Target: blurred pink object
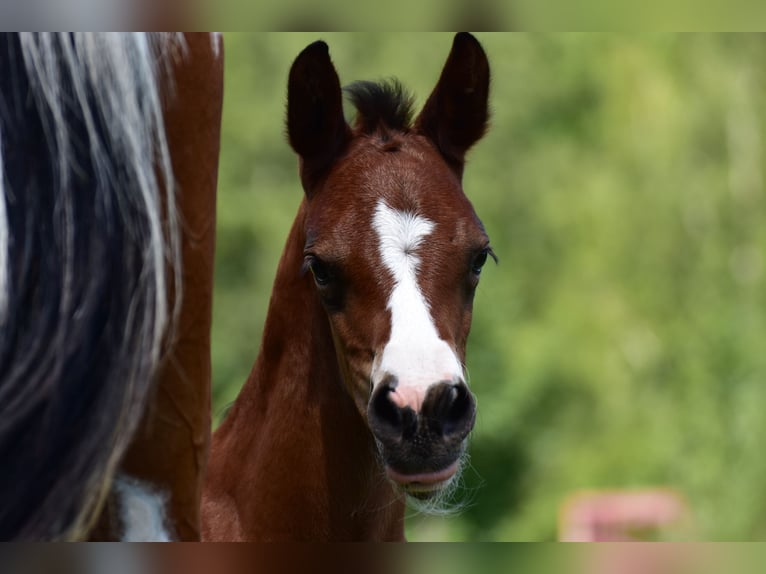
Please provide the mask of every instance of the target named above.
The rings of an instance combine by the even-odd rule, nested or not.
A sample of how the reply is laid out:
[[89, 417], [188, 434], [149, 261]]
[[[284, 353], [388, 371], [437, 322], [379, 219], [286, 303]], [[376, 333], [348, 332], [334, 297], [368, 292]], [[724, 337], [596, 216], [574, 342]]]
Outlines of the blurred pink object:
[[688, 515], [686, 504], [678, 493], [668, 489], [651, 489], [631, 491], [584, 491], [573, 494], [562, 504], [559, 516], [559, 539], [563, 541], [580, 542], [603, 541], [624, 541], [641, 540], [637, 533], [655, 533], [661, 529], [678, 522]]

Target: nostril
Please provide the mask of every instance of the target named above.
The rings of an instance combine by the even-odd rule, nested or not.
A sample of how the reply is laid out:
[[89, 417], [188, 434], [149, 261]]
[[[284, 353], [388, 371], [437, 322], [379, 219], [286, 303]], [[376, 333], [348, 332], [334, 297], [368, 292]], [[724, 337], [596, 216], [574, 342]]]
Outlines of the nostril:
[[452, 385], [450, 390], [451, 404], [446, 414], [444, 425], [444, 434], [447, 435], [456, 433], [470, 421], [472, 420], [474, 409], [474, 401], [472, 395], [464, 384]]
[[402, 414], [400, 409], [391, 401], [390, 394], [392, 390], [389, 386], [377, 390], [373, 397], [370, 410], [374, 420], [378, 423], [397, 429], [401, 428], [402, 420]]
[[461, 440], [469, 433], [473, 426], [475, 411], [475, 403], [472, 395], [464, 383], [452, 383], [444, 382], [432, 388], [424, 406], [424, 414], [430, 422], [430, 426], [434, 432], [440, 433], [445, 437], [452, 437], [456, 436]]
[[382, 383], [374, 392], [368, 407], [368, 421], [375, 436], [384, 443], [392, 444], [411, 439], [417, 431], [417, 414], [408, 406], [402, 408], [393, 401], [391, 395], [397, 385]]

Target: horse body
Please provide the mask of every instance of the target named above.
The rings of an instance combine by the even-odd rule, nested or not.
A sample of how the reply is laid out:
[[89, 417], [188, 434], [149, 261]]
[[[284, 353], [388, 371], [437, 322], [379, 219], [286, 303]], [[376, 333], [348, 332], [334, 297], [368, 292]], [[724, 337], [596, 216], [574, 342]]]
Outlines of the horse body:
[[279, 265], [258, 359], [229, 415], [214, 436], [203, 501], [203, 540], [403, 540], [405, 495], [423, 499], [437, 496], [455, 485], [465, 442], [475, 419], [475, 402], [467, 387], [463, 366], [474, 293], [481, 268], [491, 251], [486, 233], [460, 187], [465, 153], [486, 131], [489, 71], [485, 53], [472, 35], [458, 34], [438, 84], [417, 119], [411, 120], [410, 100], [397, 85], [356, 84], [349, 89], [359, 114], [353, 129], [343, 118], [340, 84], [324, 43], [311, 44], [293, 63], [288, 84], [288, 135], [300, 159], [300, 175], [305, 194]]
[[[29, 33], [0, 35], [0, 366], [0, 458], [4, 470], [0, 478], [0, 539], [85, 539], [148, 405], [153, 405], [143, 424], [142, 443], [133, 448], [145, 462], [130, 468], [150, 489], [164, 492], [157, 500], [172, 500], [167, 517], [172, 535], [193, 538], [198, 528], [197, 509], [209, 427], [209, 318], [213, 244], [212, 217], [195, 210], [214, 207], [220, 113], [220, 65], [210, 65], [214, 44], [208, 35], [148, 34]], [[119, 539], [129, 530], [122, 519], [102, 529], [102, 538]], [[158, 451], [179, 465], [156, 464]], [[161, 364], [159, 395], [152, 392]], [[185, 330], [176, 339], [172, 326]]]

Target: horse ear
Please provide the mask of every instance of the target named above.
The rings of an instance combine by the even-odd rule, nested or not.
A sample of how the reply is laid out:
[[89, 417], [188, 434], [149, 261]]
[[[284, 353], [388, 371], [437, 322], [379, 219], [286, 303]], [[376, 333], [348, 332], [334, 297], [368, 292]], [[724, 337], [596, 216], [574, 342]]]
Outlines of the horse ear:
[[334, 160], [342, 151], [350, 137], [350, 130], [344, 118], [342, 103], [342, 93], [339, 78], [330, 58], [327, 43], [318, 40], [305, 48], [295, 60], [290, 70], [288, 84], [287, 128], [290, 145], [301, 158], [301, 177], [305, 192], [309, 194], [317, 180], [330, 166]]
[[453, 45], [438, 82], [415, 123], [416, 130], [430, 139], [458, 174], [462, 176], [465, 154], [469, 148], [483, 136], [488, 126], [488, 101], [490, 74], [488, 60], [484, 51], [477, 39], [469, 33], [459, 33], [454, 37]]

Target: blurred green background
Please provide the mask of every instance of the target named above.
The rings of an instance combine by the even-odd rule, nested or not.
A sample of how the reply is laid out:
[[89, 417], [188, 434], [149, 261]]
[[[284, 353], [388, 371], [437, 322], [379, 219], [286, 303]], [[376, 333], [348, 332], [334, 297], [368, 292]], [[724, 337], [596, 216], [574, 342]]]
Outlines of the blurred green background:
[[[555, 540], [559, 505], [578, 489], [671, 486], [684, 495], [693, 513], [693, 526], [677, 536], [710, 540], [766, 538], [766, 337], [764, 145], [766, 114], [766, 38], [760, 36], [660, 35], [540, 35], [478, 34], [492, 62], [492, 129], [471, 153], [463, 185], [492, 238], [501, 265], [487, 265], [476, 300], [467, 362], [479, 408], [463, 495], [471, 504], [458, 516], [441, 519], [413, 516], [407, 525], [409, 539], [474, 540]], [[283, 123], [287, 71], [302, 47], [320, 37], [328, 42], [342, 82], [397, 76], [423, 102], [435, 83], [451, 44], [452, 34], [233, 34], [226, 34], [226, 84], [220, 181], [213, 343], [215, 417], [235, 398], [256, 356], [277, 261], [302, 193], [297, 177], [297, 161], [285, 140]]]

